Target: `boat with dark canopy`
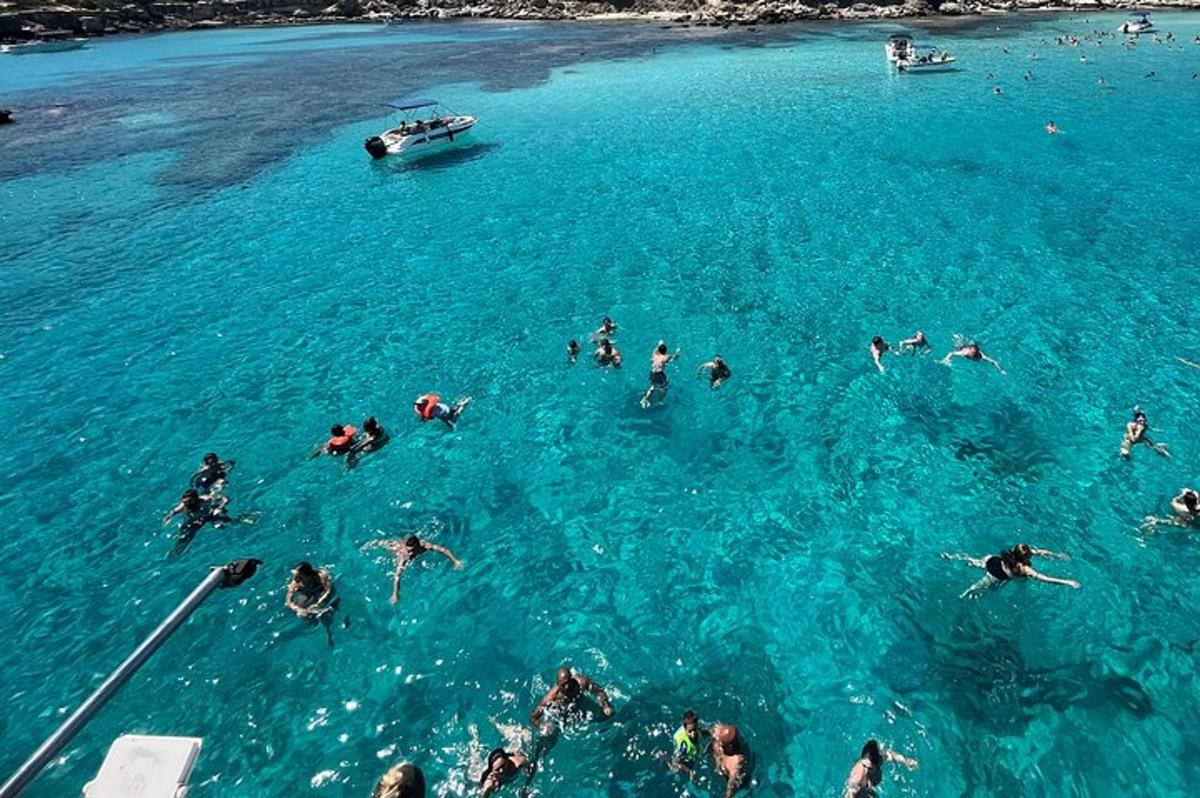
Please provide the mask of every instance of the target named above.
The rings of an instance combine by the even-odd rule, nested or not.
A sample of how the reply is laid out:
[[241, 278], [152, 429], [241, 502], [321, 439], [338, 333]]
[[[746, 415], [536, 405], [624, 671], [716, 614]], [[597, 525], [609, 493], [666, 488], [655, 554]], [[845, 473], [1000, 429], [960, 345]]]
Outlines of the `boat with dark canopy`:
[[[370, 137], [364, 142], [364, 147], [373, 158], [379, 159], [388, 156], [428, 151], [454, 142], [469, 131], [476, 123], [476, 117], [441, 111], [438, 101], [427, 98], [403, 98], [386, 103], [387, 107], [403, 115], [400, 123], [378, 135]], [[424, 109], [432, 109], [426, 117]]]

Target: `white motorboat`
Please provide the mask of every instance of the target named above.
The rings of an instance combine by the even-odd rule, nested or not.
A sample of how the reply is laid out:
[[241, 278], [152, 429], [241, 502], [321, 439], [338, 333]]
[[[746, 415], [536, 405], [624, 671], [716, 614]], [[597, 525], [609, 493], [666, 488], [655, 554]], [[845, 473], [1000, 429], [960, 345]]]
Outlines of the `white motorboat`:
[[16, 55], [57, 52], [82, 49], [86, 43], [86, 39], [74, 37], [73, 32], [66, 30], [40, 31], [29, 41], [0, 46], [0, 52]]
[[909, 34], [891, 34], [885, 44], [885, 54], [888, 61], [896, 67], [898, 71], [936, 71], [950, 68], [956, 61], [955, 57], [946, 52], [938, 50], [931, 46], [915, 44]]
[[[405, 98], [386, 103], [387, 107], [404, 115], [398, 125], [366, 140], [363, 145], [372, 158], [379, 159], [388, 156], [423, 152], [439, 149], [454, 142], [469, 131], [476, 123], [476, 117], [441, 112], [437, 101], [426, 98]], [[427, 118], [417, 111], [427, 108], [434, 109]]]
[[1121, 33], [1129, 35], [1136, 35], [1149, 32], [1154, 29], [1153, 23], [1148, 18], [1147, 12], [1136, 12], [1130, 15], [1130, 19], [1123, 23], [1119, 29]]

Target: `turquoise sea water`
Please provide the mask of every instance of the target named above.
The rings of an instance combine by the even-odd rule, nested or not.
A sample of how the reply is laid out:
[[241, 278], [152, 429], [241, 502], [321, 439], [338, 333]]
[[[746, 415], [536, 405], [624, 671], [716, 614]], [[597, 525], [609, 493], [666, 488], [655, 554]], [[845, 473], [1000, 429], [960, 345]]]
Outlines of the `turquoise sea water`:
[[[1055, 47], [1056, 34], [1117, 27], [1118, 16], [1006, 19], [928, 35], [960, 55], [961, 70], [941, 75], [891, 75], [883, 63], [884, 24], [706, 32], [609, 25], [470, 25], [224, 31], [102, 40], [79, 52], [1, 61], [0, 98], [21, 122], [0, 130], [0, 333], [3, 540], [1, 770], [8, 773], [215, 562], [253, 554], [266, 562], [252, 584], [212, 599], [27, 793], [73, 796], [122, 731], [204, 736], [194, 796], [363, 796], [396, 758], [422, 763], [438, 795], [468, 795], [470, 726], [489, 748], [503, 739], [492, 723], [521, 723], [564, 661], [599, 679], [615, 698], [615, 719], [571, 732], [552, 749], [533, 786], [536, 796], [670, 796], [681, 790], [655, 758], [684, 709], [739, 725], [757, 756], [755, 796], [836, 796], [863, 740], [874, 735], [922, 762], [916, 773], [887, 771], [888, 796], [1182, 796], [1200, 774], [1200, 749], [1189, 734], [1200, 706], [1194, 534], [1138, 530], [1198, 473], [1200, 419], [1194, 334], [1200, 106], [1200, 15], [1155, 14], [1180, 45]], [[380, 129], [378, 102], [419, 90], [481, 119], [471, 144], [417, 163], [370, 163], [360, 141]], [[208, 449], [234, 460], [231, 511], [260, 514], [257, 525], [204, 530], [181, 557], [160, 520]], [[1014, 584], [972, 603], [956, 597], [979, 573], [937, 556], [944, 550], [984, 555], [1021, 540], [1072, 554], [1043, 570], [1082, 581], [1083, 590]], [[281, 607], [289, 569], [302, 558], [331, 568], [351, 627], [308, 628]], [[412, 529], [454, 549], [467, 569], [426, 561], [406, 574], [399, 607], [388, 606], [388, 563], [359, 550], [367, 540]], [[374, 415], [393, 431], [392, 444], [357, 465], [306, 456], [332, 423]], [[607, 315], [615, 317], [627, 366], [618, 373], [566, 362], [562, 348]], [[660, 336], [684, 350], [664, 406], [639, 409], [649, 352]], [[416, 422], [410, 402], [425, 390], [475, 398], [455, 433]], [[1176, 457], [1116, 456], [1123, 425], [1139, 402]], [[894, 341], [922, 328], [936, 354], [871, 365], [865, 346], [875, 333]], [[1009, 371], [935, 363], [956, 333], [978, 339]], [[718, 351], [732, 364], [734, 379], [714, 393], [691, 372]]]

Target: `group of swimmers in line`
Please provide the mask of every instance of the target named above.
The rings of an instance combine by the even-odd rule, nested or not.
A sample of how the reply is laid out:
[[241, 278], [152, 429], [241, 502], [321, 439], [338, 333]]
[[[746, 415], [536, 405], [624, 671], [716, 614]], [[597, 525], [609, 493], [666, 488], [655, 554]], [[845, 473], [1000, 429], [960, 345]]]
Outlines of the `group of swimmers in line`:
[[[501, 747], [493, 748], [479, 766], [479, 797], [484, 798], [525, 776], [522, 794], [526, 794], [538, 767], [540, 757], [553, 743], [553, 737], [564, 720], [585, 718], [591, 713], [581, 712], [580, 700], [587, 692], [594, 696], [604, 717], [612, 717], [614, 709], [605, 690], [593, 680], [564, 666], [557, 671], [555, 682], [531, 714], [530, 721], [543, 735], [532, 757]], [[725, 782], [724, 798], [732, 798], [739, 790], [748, 785], [753, 765], [751, 752], [736, 724], [718, 723], [705, 728], [696, 712], [689, 710], [683, 714], [681, 725], [672, 737], [670, 753], [659, 754], [671, 771], [695, 782], [705, 759], [709, 760], [718, 778]], [[871, 739], [865, 743], [851, 768], [844, 787], [843, 798], [875, 798], [877, 788], [882, 781], [884, 763], [899, 763], [911, 770], [918, 768], [918, 762]], [[377, 782], [370, 798], [426, 798], [425, 776], [420, 767], [403, 761], [389, 769]]]
[[[666, 399], [668, 384], [666, 366], [679, 359], [681, 351], [677, 348], [672, 354], [665, 342], [660, 340], [651, 352], [650, 361], [649, 384], [640, 401], [641, 408], [649, 408], [654, 398], [658, 396], [660, 402]], [[613, 342], [617, 332], [617, 326], [610, 317], [604, 316], [600, 327], [589, 336], [589, 340], [597, 345], [592, 357], [599, 367], [615, 369], [620, 368], [623, 362], [622, 355]], [[696, 376], [708, 373], [711, 388], [716, 389], [732, 376], [732, 371], [721, 355], [717, 354], [709, 361], [697, 366]], [[578, 341], [572, 338], [567, 345], [566, 351], [569, 362], [575, 363], [582, 349]]]
[[[910, 338], [900, 341], [894, 351], [889, 343], [880, 336], [875, 336], [869, 344], [869, 351], [876, 367], [881, 373], [885, 370], [882, 361], [883, 355], [890, 351], [897, 355], [914, 354], [924, 354], [931, 350], [931, 345], [923, 332], [919, 330]], [[989, 363], [1002, 374], [1006, 373], [997, 361], [985, 354], [975, 342], [963, 340], [956, 336], [954, 347], [939, 362], [948, 366], [952, 364], [953, 358], [960, 357], [968, 360]]]

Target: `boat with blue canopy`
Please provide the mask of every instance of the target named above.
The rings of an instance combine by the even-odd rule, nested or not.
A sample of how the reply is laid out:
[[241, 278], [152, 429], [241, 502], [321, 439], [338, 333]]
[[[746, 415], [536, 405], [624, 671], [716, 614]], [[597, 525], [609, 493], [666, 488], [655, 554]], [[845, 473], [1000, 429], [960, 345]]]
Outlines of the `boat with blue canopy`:
[[367, 138], [364, 143], [365, 150], [374, 158], [379, 159], [391, 155], [400, 155], [439, 149], [456, 141], [469, 132], [476, 122], [476, 117], [463, 115], [442, 108], [439, 102], [433, 99], [420, 97], [405, 97], [385, 103], [386, 107], [402, 116], [398, 124], [377, 135]]

